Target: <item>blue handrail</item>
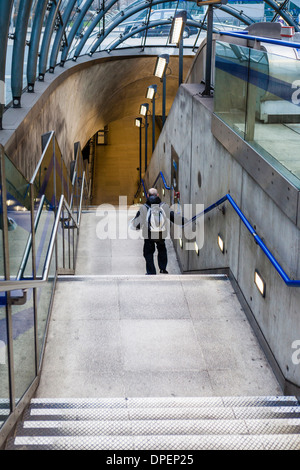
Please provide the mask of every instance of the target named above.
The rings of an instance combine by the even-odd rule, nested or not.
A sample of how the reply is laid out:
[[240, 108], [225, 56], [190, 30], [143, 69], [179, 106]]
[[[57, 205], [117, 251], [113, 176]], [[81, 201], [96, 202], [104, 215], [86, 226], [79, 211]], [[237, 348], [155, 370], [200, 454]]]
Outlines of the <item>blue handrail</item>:
[[245, 35], [246, 36], [248, 40], [255, 40], [266, 43], [278, 45], [282, 46], [291, 47], [296, 49], [300, 49], [300, 44], [298, 43], [281, 40], [277, 40], [275, 39], [249, 35], [250, 34], [232, 32], [228, 32], [222, 31], [224, 32], [219, 32], [220, 35], [224, 35], [228, 36], [241, 38], [245, 39]]
[[[265, 244], [258, 235], [245, 216], [230, 194], [227, 194], [220, 199], [200, 213], [195, 215], [194, 217], [184, 224], [185, 226], [190, 223], [193, 222], [200, 217], [227, 201], [229, 202], [248, 230], [251, 234], [253, 236], [254, 240], [262, 250], [269, 260], [273, 266], [277, 271], [287, 286], [292, 287], [300, 287], [300, 280], [294, 280], [289, 278], [289, 277], [278, 262], [270, 251]], [[153, 185], [154, 187], [160, 177], [162, 179], [164, 186], [167, 190], [171, 190], [173, 187], [168, 186], [166, 182], [165, 178], [162, 172], [160, 171]], [[144, 182], [142, 179], [142, 183], [144, 188], [145, 194], [147, 193]]]

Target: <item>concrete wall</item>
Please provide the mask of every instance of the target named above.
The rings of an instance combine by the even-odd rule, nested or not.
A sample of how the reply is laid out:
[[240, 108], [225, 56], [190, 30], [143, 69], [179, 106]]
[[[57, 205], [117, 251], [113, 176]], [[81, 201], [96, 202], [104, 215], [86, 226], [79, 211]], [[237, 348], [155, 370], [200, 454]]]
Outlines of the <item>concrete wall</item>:
[[[170, 185], [171, 179], [171, 152], [175, 150], [179, 157], [179, 182], [181, 198], [181, 205], [191, 203], [202, 203], [207, 207], [229, 192], [252, 225], [290, 277], [300, 279], [300, 234], [297, 226], [245, 169], [214, 136], [211, 130], [213, 99], [200, 97], [201, 85], [186, 84], [181, 86], [176, 97], [152, 158], [147, 175], [147, 184], [151, 185], [161, 169]], [[300, 364], [294, 364], [292, 356], [300, 358], [300, 350], [297, 357], [291, 343], [300, 339], [300, 288], [287, 287], [274, 268], [258, 246], [230, 204], [226, 202], [223, 206], [223, 210], [215, 209], [204, 217], [204, 243], [198, 257], [195, 251], [187, 251], [179, 247], [178, 241], [174, 241], [177, 252], [183, 271], [228, 269], [234, 281], [246, 311], [263, 344], [276, 373], [286, 393], [300, 393], [300, 380]], [[266, 295], [264, 299], [254, 284], [254, 269], [260, 272], [266, 283]], [[225, 254], [221, 253], [217, 245], [217, 234], [221, 234], [225, 242]], [[169, 192], [165, 199], [170, 202]]]

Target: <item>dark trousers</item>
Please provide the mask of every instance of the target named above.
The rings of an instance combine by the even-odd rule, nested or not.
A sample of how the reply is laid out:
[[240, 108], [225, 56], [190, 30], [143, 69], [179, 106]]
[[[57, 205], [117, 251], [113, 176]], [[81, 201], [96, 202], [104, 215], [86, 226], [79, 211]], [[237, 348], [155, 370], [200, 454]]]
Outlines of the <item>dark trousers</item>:
[[166, 270], [168, 260], [167, 256], [167, 252], [164, 239], [158, 240], [145, 239], [144, 242], [143, 255], [146, 261], [146, 268], [147, 274], [156, 274], [156, 270], [155, 267], [154, 262], [155, 244], [158, 252], [158, 264], [160, 270]]

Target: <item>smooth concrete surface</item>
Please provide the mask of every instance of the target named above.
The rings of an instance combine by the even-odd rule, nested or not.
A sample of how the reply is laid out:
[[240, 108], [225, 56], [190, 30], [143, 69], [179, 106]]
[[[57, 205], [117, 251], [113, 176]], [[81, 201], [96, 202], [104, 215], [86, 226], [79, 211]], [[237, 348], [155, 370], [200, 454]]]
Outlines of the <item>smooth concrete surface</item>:
[[[120, 208], [116, 205], [113, 209], [111, 205], [103, 204], [92, 210], [82, 214], [82, 226], [80, 232], [76, 269], [76, 275], [80, 276], [85, 275], [145, 275], [146, 271], [143, 255], [143, 240], [139, 231], [133, 231], [127, 228], [130, 220], [135, 216], [139, 208], [138, 205]], [[165, 241], [168, 249], [168, 271], [172, 274], [180, 274], [177, 258], [173, 246], [172, 241], [170, 239]], [[155, 254], [155, 263], [158, 272], [157, 260]]]
[[[146, 185], [151, 185], [160, 170], [164, 173], [167, 183], [171, 182], [172, 156], [174, 152], [179, 156], [178, 167], [178, 185], [181, 207], [187, 204], [203, 204], [206, 208], [229, 193], [243, 212], [245, 216], [291, 279], [300, 279], [300, 232], [298, 227], [276, 203], [266, 190], [253, 179], [247, 170], [248, 154], [240, 154], [240, 161], [233, 157], [237, 148], [232, 148], [230, 153], [214, 136], [211, 131], [213, 99], [201, 97], [202, 85], [186, 84], [181, 86], [159, 139], [146, 176]], [[299, 321], [300, 307], [300, 288], [288, 287], [262, 251], [228, 202], [204, 216], [204, 242], [198, 257], [194, 252], [180, 249], [177, 241], [175, 245], [180, 264], [185, 272], [226, 269], [230, 269], [268, 348], [272, 360], [286, 393], [294, 393], [300, 386], [300, 368], [293, 344], [300, 339]], [[259, 272], [266, 284], [266, 293], [264, 298], [259, 292], [254, 282], [255, 269]], [[219, 250], [217, 240], [219, 233], [223, 238], [225, 245], [224, 254]], [[166, 192], [165, 200], [170, 202], [170, 194]], [[277, 187], [278, 197], [281, 197], [280, 187]], [[274, 177], [274, 186], [278, 183]], [[273, 172], [270, 165], [269, 173]], [[189, 124], [182, 126], [182, 122]]]
[[[67, 397], [208, 396], [241, 395], [276, 395], [282, 392], [250, 326], [228, 279], [223, 276], [212, 277], [206, 276], [181, 275], [171, 240], [167, 242], [169, 256], [168, 275], [145, 276], [145, 265], [142, 255], [143, 240], [118, 239], [108, 240], [99, 238], [99, 221], [104, 219], [95, 210], [83, 214], [82, 227], [79, 238], [78, 259], [75, 278], [62, 278], [58, 279], [40, 383], [36, 397], [58, 398]], [[120, 230], [124, 230], [136, 207], [122, 219], [117, 220], [115, 226]], [[121, 219], [126, 211], [123, 207], [115, 212]], [[115, 218], [113, 210], [106, 217], [110, 224]]]

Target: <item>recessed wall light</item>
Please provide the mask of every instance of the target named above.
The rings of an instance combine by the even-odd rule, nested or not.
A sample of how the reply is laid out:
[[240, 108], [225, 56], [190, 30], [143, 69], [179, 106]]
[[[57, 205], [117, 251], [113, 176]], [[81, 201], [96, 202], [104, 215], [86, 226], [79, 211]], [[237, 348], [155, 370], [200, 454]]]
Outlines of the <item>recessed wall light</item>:
[[221, 252], [224, 253], [224, 242], [221, 236], [220, 235], [219, 233], [218, 237], [217, 242], [218, 240], [218, 245]]
[[266, 287], [266, 285], [263, 279], [257, 270], [255, 270], [254, 279], [254, 281], [260, 293], [263, 297], [265, 297]]

